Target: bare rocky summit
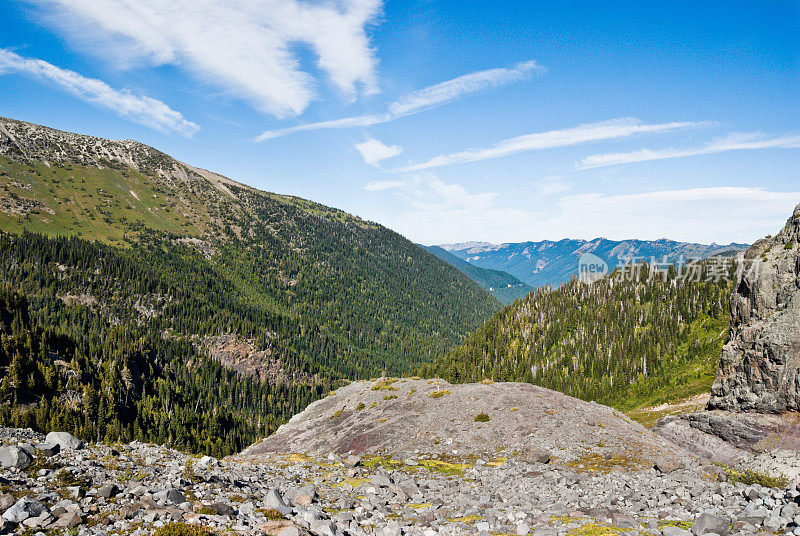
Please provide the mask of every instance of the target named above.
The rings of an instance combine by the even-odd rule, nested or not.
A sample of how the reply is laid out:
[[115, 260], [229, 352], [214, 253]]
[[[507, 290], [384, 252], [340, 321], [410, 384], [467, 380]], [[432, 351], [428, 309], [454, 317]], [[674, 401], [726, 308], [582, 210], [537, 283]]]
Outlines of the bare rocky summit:
[[709, 406], [711, 409], [738, 410], [752, 410], [765, 412], [800, 411], [800, 204], [779, 234], [773, 237], [759, 240], [744, 254], [744, 265], [736, 289], [731, 298], [732, 315], [730, 337], [724, 348]]
[[382, 378], [378, 380], [354, 382], [311, 405], [284, 425], [273, 435], [250, 447], [244, 454], [270, 452], [384, 454], [400, 458], [431, 454], [454, 456], [516, 456], [530, 459], [550, 456], [554, 459], [578, 463], [598, 457], [615, 457], [637, 467], [651, 467], [658, 458], [682, 458], [687, 453], [612, 408], [576, 399], [555, 391], [525, 383], [502, 383], [450, 384], [444, 381]]

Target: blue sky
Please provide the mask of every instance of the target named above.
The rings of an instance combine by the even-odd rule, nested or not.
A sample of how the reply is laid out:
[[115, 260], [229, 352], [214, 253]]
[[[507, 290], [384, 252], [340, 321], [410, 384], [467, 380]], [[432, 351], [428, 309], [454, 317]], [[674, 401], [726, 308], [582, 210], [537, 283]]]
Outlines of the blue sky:
[[429, 244], [473, 240], [498, 242], [566, 238], [668, 238], [704, 242], [752, 241], [779, 228], [800, 200], [800, 2], [786, 1], [515, 2], [335, 0], [244, 0], [214, 3], [185, 0], [36, 0], [0, 3], [0, 115], [114, 139], [137, 139], [194, 165], [207, 168], [262, 189], [302, 196], [385, 224], [413, 240]]

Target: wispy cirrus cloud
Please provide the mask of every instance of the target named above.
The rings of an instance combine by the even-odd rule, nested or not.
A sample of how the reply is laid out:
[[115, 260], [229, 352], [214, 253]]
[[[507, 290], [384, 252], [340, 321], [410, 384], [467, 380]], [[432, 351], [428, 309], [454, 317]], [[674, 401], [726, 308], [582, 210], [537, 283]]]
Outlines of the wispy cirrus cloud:
[[256, 137], [254, 141], [263, 141], [298, 132], [316, 130], [361, 127], [390, 122], [396, 119], [429, 110], [457, 100], [466, 95], [490, 88], [499, 86], [524, 79], [535, 72], [540, 72], [544, 70], [536, 61], [521, 62], [511, 68], [498, 68], [474, 72], [413, 92], [391, 103], [385, 113], [355, 116], [334, 120], [303, 124], [283, 129], [266, 131]]
[[185, 119], [181, 113], [174, 110], [160, 100], [134, 94], [127, 90], [116, 90], [101, 80], [85, 77], [71, 70], [63, 69], [42, 60], [23, 57], [7, 49], [0, 49], [0, 75], [7, 73], [21, 73], [54, 85], [81, 99], [113, 111], [122, 117], [165, 133], [175, 133], [189, 137], [201, 130], [198, 125]]
[[368, 191], [381, 191], [394, 189], [401, 188], [407, 185], [409, 181], [401, 180], [384, 180], [380, 181], [374, 181], [370, 182], [365, 185], [364, 189]]
[[713, 126], [714, 122], [675, 122], [647, 124], [636, 118], [621, 118], [612, 120], [580, 125], [575, 127], [529, 134], [507, 139], [485, 148], [474, 148], [459, 152], [434, 157], [424, 162], [393, 170], [397, 172], [411, 172], [455, 164], [479, 161], [504, 157], [523, 152], [563, 147], [646, 134], [666, 133], [686, 129]]
[[373, 139], [369, 139], [364, 142], [356, 145], [356, 149], [360, 152], [365, 162], [370, 165], [375, 167], [379, 167], [382, 161], [400, 154], [403, 152], [403, 148], [397, 145], [388, 146], [379, 140]]
[[145, 62], [155, 65], [170, 64], [185, 68], [208, 83], [251, 103], [261, 111], [280, 117], [294, 116], [302, 112], [315, 97], [317, 80], [301, 63], [297, 45], [306, 45], [316, 57], [316, 65], [335, 87], [351, 98], [361, 91], [368, 94], [377, 92], [377, 60], [365, 28], [382, 13], [382, 0], [339, 0], [335, 2], [308, 2], [297, 0], [241, 0], [233, 2], [198, 2], [194, 0], [103, 0], [31, 0], [46, 9], [45, 18], [92, 53], [109, 56], [119, 63]]
[[543, 71], [543, 67], [535, 61], [521, 62], [512, 68], [498, 68], [474, 72], [419, 90], [403, 97], [392, 103], [389, 107], [389, 112], [394, 116], [403, 116], [416, 113], [454, 101], [467, 94], [525, 79], [530, 73]]
[[752, 150], [774, 148], [800, 148], [800, 135], [790, 135], [773, 138], [768, 138], [760, 133], [737, 133], [713, 141], [703, 146], [683, 149], [671, 148], [654, 150], [645, 149], [629, 152], [597, 154], [586, 157], [577, 165], [578, 170], [639, 162], [687, 157], [742, 150]]

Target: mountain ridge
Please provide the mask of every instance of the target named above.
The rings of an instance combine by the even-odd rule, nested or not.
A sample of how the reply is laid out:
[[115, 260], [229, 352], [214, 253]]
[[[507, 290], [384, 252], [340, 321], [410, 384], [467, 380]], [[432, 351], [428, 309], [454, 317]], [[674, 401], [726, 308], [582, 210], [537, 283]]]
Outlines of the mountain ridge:
[[545, 286], [557, 287], [577, 276], [579, 259], [582, 254], [591, 253], [603, 259], [610, 268], [616, 267], [621, 260], [633, 257], [644, 257], [648, 262], [653, 258], [659, 262], [666, 256], [674, 263], [682, 256], [686, 259], [703, 259], [714, 256], [735, 254], [747, 248], [747, 244], [709, 245], [677, 241], [664, 238], [652, 241], [636, 239], [616, 241], [600, 237], [591, 240], [566, 238], [558, 241], [549, 240], [496, 244], [485, 242], [470, 242], [439, 245], [445, 250], [475, 266], [505, 271], [534, 288]]
[[[140, 142], [106, 140], [8, 119], [0, 119], [0, 307], [4, 321], [0, 332], [17, 346], [0, 349], [0, 368], [14, 371], [0, 380], [0, 423], [44, 429], [59, 425], [87, 439], [156, 441], [189, 450], [229, 454], [264, 433], [345, 378], [371, 377], [384, 371], [401, 373], [453, 346], [502, 305], [464, 274], [389, 229], [338, 210], [297, 197], [261, 191], [212, 172], [186, 164]], [[76, 352], [119, 336], [118, 348]], [[98, 405], [108, 411], [103, 419], [93, 417]], [[46, 408], [37, 412], [35, 402], [44, 396]]]

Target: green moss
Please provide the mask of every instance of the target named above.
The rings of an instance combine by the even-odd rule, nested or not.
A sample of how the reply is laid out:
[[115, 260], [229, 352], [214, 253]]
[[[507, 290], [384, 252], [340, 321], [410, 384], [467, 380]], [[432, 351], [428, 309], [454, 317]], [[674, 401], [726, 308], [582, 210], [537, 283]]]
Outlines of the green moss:
[[477, 422], [486, 422], [490, 421], [490, 418], [488, 414], [484, 413], [480, 413], [474, 417], [474, 421]]
[[660, 520], [659, 523], [659, 528], [662, 528], [666, 526], [672, 526], [680, 528], [686, 530], [690, 530], [693, 524], [693, 521], [675, 520]]
[[450, 394], [450, 390], [442, 390], [440, 391], [435, 391], [429, 394], [430, 399], [431, 398], [440, 398]]
[[390, 400], [399, 398], [397, 396], [397, 395], [384, 395], [383, 398], [385, 400]]
[[365, 408], [366, 407], [364, 403], [363, 402], [359, 402], [355, 409], [357, 410], [361, 410]]
[[449, 522], [458, 522], [468, 524], [473, 524], [482, 519], [482, 516], [473, 514], [474, 515], [468, 515], [459, 517], [449, 518], [448, 519]]
[[154, 536], [216, 536], [218, 533], [209, 528], [194, 524], [190, 524], [179, 522], [174, 522], [159, 528], [155, 531]]

